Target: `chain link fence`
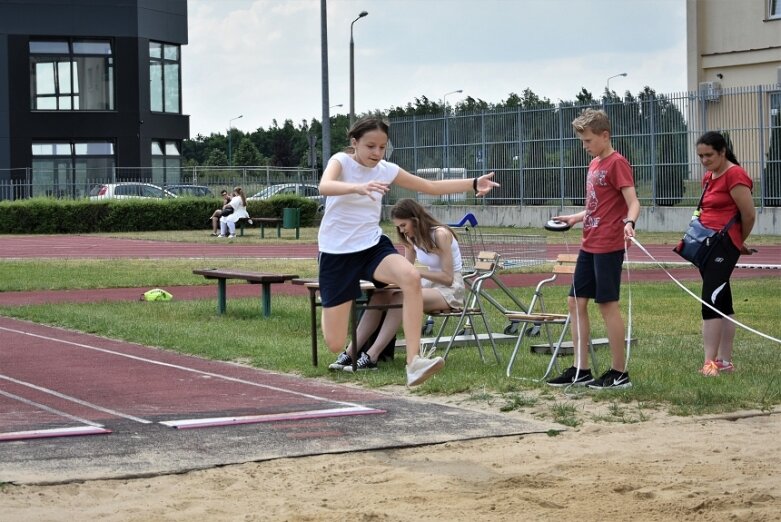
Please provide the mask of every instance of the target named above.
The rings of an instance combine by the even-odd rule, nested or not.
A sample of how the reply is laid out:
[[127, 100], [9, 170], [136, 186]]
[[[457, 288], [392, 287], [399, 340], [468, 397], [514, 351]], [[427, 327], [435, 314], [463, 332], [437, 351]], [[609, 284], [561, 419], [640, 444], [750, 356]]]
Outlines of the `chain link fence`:
[[[571, 121], [586, 107], [605, 110], [611, 118], [614, 147], [632, 163], [639, 198], [644, 206], [695, 206], [700, 194], [700, 182], [704, 172], [696, 155], [696, 141], [705, 131], [716, 130], [728, 135], [739, 160], [754, 182], [754, 193], [756, 206], [781, 206], [781, 89], [775, 85], [726, 89], [704, 88], [700, 91], [658, 96], [651, 91], [634, 98], [604, 100], [600, 103], [540, 102], [533, 107], [502, 108], [477, 112], [446, 112], [442, 114], [395, 118], [391, 120], [392, 161], [409, 171], [430, 179], [465, 178], [478, 176], [493, 171], [501, 187], [492, 191], [482, 204], [505, 205], [583, 205], [586, 173], [590, 159], [571, 127]], [[477, 201], [460, 195], [455, 202], [452, 196], [426, 199], [429, 204], [469, 204]], [[416, 196], [397, 189], [391, 193], [391, 199]]]

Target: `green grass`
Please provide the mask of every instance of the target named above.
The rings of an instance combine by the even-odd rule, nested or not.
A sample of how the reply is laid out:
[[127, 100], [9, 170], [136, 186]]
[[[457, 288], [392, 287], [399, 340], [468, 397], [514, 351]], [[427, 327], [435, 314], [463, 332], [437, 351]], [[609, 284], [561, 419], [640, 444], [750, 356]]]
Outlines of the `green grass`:
[[58, 259], [8, 260], [0, 261], [0, 279], [3, 283], [1, 291], [18, 291], [117, 288], [192, 285], [213, 285], [214, 283], [199, 275], [192, 274], [192, 270], [214, 267], [226, 267], [265, 272], [294, 273], [302, 277], [317, 277], [316, 260], [280, 259], [205, 258], [201, 259]]
[[[97, 236], [127, 239], [137, 239], [180, 242], [214, 243], [218, 240], [209, 236], [210, 230], [196, 231], [124, 232], [94, 234]], [[300, 228], [300, 240], [295, 240], [294, 230], [282, 230], [283, 237], [279, 239], [275, 237], [275, 231], [267, 232], [265, 239], [261, 239], [258, 230], [254, 228], [246, 229], [245, 236], [235, 239], [243, 244], [256, 244], [279, 245], [307, 243], [316, 243], [319, 227], [314, 227]], [[514, 227], [487, 227], [479, 226], [479, 231], [484, 234], [511, 234], [545, 236], [547, 244], [564, 244], [579, 245], [581, 230], [578, 228], [566, 234], [548, 231], [541, 227], [526, 228]], [[685, 227], [682, 225], [680, 232], [644, 232], [641, 227], [638, 231], [638, 239], [644, 244], [676, 244], [682, 236]], [[749, 242], [752, 246], [775, 245], [781, 243], [781, 239], [777, 236], [763, 235], [752, 235]], [[397, 237], [395, 229], [391, 222], [382, 222], [383, 232], [395, 241]]]
[[[508, 411], [532, 406], [536, 400], [548, 405], [552, 419], [574, 427], [582, 421], [569, 405], [580, 398], [609, 402], [607, 420], [614, 422], [635, 422], [643, 419], [642, 410], [661, 408], [679, 416], [750, 409], [770, 410], [781, 403], [781, 381], [779, 377], [779, 345], [742, 330], [737, 333], [735, 356], [738, 372], [707, 380], [696, 372], [702, 363], [699, 305], [671, 283], [634, 283], [632, 287], [634, 324], [632, 329], [639, 342], [631, 354], [630, 369], [635, 386], [631, 389], [604, 393], [562, 394], [534, 381], [505, 377], [505, 365], [513, 345], [499, 345], [504, 364], [483, 364], [473, 346], [453, 349], [445, 371], [416, 389], [416, 393], [448, 395], [461, 392], [473, 395], [474, 400], [492, 400], [493, 396], [505, 397]], [[215, 315], [215, 300], [156, 302], [113, 302], [24, 306], [0, 308], [0, 314], [219, 360], [234, 361], [270, 370], [373, 387], [403, 384], [404, 380], [403, 353], [379, 371], [354, 375], [326, 370], [333, 357], [319, 342], [319, 367], [311, 366], [307, 299], [303, 297], [275, 295], [273, 317], [261, 319], [258, 299], [232, 299], [224, 316]], [[732, 286], [739, 320], [774, 337], [781, 337], [781, 318], [778, 305], [781, 277], [766, 277], [754, 280], [737, 280]], [[526, 343], [516, 366], [516, 376], [541, 378], [549, 357], [529, 353]], [[566, 287], [550, 287], [545, 300], [551, 309], [564, 307]], [[594, 337], [604, 337], [604, 328], [596, 310], [592, 308], [592, 328]], [[501, 331], [507, 322], [492, 308], [489, 312], [494, 331]], [[598, 351], [602, 370], [609, 358], [606, 348]], [[516, 289], [523, 301], [529, 302], [531, 289]], [[495, 296], [506, 304], [510, 300], [500, 291]], [[563, 357], [561, 367], [571, 364], [571, 357]], [[688, 284], [698, 294], [699, 284]]]

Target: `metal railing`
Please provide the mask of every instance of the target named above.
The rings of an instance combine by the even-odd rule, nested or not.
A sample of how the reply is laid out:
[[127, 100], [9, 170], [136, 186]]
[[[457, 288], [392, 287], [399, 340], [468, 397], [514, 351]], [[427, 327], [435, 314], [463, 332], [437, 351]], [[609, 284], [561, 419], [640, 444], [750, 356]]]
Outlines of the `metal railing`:
[[[501, 185], [484, 200], [485, 204], [508, 205], [582, 205], [585, 198], [585, 177], [590, 159], [571, 127], [571, 121], [586, 107], [604, 109], [611, 118], [613, 146], [632, 163], [639, 198], [644, 206], [694, 206], [699, 198], [703, 170], [696, 155], [696, 141], [705, 131], [718, 130], [729, 136], [739, 160], [753, 180], [756, 205], [781, 206], [781, 86], [775, 85], [658, 95], [650, 91], [635, 98], [605, 100], [586, 104], [540, 102], [534, 106], [396, 118], [391, 120], [392, 161], [409, 171], [429, 178], [474, 177], [492, 171]], [[428, 203], [453, 204], [451, 199], [444, 197]], [[395, 190], [390, 198], [409, 197], [403, 191]]]
[[[590, 159], [572, 129], [571, 122], [585, 107], [603, 108], [611, 117], [613, 146], [632, 163], [638, 195], [644, 206], [695, 206], [699, 196], [703, 170], [696, 155], [696, 141], [703, 132], [716, 129], [728, 135], [738, 158], [754, 182], [754, 196], [756, 206], [781, 206], [781, 85], [694, 91], [664, 95], [648, 91], [636, 97], [607, 99], [589, 104], [537, 101], [534, 106], [397, 118], [391, 120], [392, 161], [416, 174], [433, 179], [473, 177], [492, 171], [501, 185], [478, 204], [509, 205], [582, 205], [585, 200], [585, 178]], [[249, 195], [277, 183], [318, 183], [319, 174], [316, 169], [270, 167], [213, 167], [89, 168], [83, 164], [66, 167], [58, 164], [56, 168], [32, 168], [14, 171], [0, 170], [0, 200], [36, 197], [85, 198], [95, 184], [125, 181], [149, 182], [163, 187], [175, 184], [206, 185], [216, 193], [221, 189], [242, 186]], [[394, 186], [386, 202], [392, 205], [399, 197], [417, 197], [429, 204], [458, 205], [479, 203], [469, 193], [435, 198], [420, 196]]]
[[198, 166], [178, 168], [164, 167], [154, 168], [97, 168], [63, 167], [56, 169], [17, 169], [13, 172], [0, 171], [0, 200], [26, 199], [33, 197], [49, 197], [61, 199], [78, 199], [87, 197], [96, 185], [125, 182], [148, 183], [164, 188], [174, 185], [196, 185], [207, 186], [216, 196], [223, 188], [230, 191], [233, 187], [241, 186], [248, 197], [271, 185], [287, 183], [308, 183], [317, 184], [319, 180], [318, 172], [313, 169], [263, 166], [249, 167], [206, 167]]

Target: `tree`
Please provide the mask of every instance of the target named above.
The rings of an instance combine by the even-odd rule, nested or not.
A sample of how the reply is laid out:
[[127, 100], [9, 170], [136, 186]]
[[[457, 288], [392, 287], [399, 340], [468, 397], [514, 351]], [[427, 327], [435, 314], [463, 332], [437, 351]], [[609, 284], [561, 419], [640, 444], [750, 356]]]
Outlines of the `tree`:
[[219, 149], [212, 149], [209, 155], [204, 164], [204, 165], [209, 166], [227, 166], [228, 164], [227, 154], [223, 150]]
[[257, 166], [267, 164], [268, 160], [262, 157], [257, 148], [251, 140], [249, 136], [244, 136], [241, 140], [238, 148], [234, 154], [233, 163], [236, 166]]

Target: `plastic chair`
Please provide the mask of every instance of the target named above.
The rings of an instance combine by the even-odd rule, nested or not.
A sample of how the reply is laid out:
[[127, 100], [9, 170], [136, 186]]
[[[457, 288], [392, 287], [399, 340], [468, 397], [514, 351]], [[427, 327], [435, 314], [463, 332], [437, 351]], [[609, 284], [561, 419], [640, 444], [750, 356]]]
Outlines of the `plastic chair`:
[[448, 310], [432, 312], [429, 315], [433, 318], [441, 317], [443, 320], [429, 349], [425, 350], [425, 355], [429, 356], [435, 352], [443, 335], [448, 322], [453, 318], [457, 318], [457, 322], [453, 331], [448, 340], [443, 357], [447, 358], [449, 352], [455, 341], [464, 341], [470, 338], [467, 334], [460, 335], [463, 326], [469, 321], [472, 327], [465, 330], [471, 333], [471, 339], [475, 341], [482, 360], [486, 362], [480, 336], [476, 331], [474, 317], [481, 317], [487, 337], [491, 344], [497, 363], [502, 363], [489, 325], [485, 316], [485, 312], [482, 302], [481, 290], [484, 282], [492, 277], [498, 265], [500, 255], [495, 252], [479, 252], [474, 269], [471, 273], [464, 276], [465, 282], [469, 278], [469, 282], [465, 286], [465, 306], [461, 308], [452, 308]]
[[[552, 276], [542, 280], [537, 284], [527, 312], [509, 312], [505, 315], [510, 320], [524, 324], [520, 331], [506, 370], [507, 377], [512, 377], [512, 369], [515, 363], [521, 346], [525, 337], [528, 337], [527, 332], [529, 325], [541, 325], [545, 332], [551, 354], [551, 358], [545, 373], [540, 380], [544, 380], [550, 375], [551, 371], [557, 364], [557, 359], [571, 321], [571, 313], [564, 314], [550, 313], [546, 310], [543, 294], [544, 286], [555, 281], [560, 274], [574, 274], [578, 254], [559, 254], [552, 270]], [[558, 339], [554, 344], [550, 331], [550, 325], [561, 325], [562, 329]], [[589, 338], [589, 349], [592, 360], [593, 367], [596, 368], [596, 358], [592, 342]]]
[[450, 224], [447, 226], [460, 228], [468, 225], [474, 227], [478, 224], [476, 217], [473, 213], [466, 213], [458, 223]]

